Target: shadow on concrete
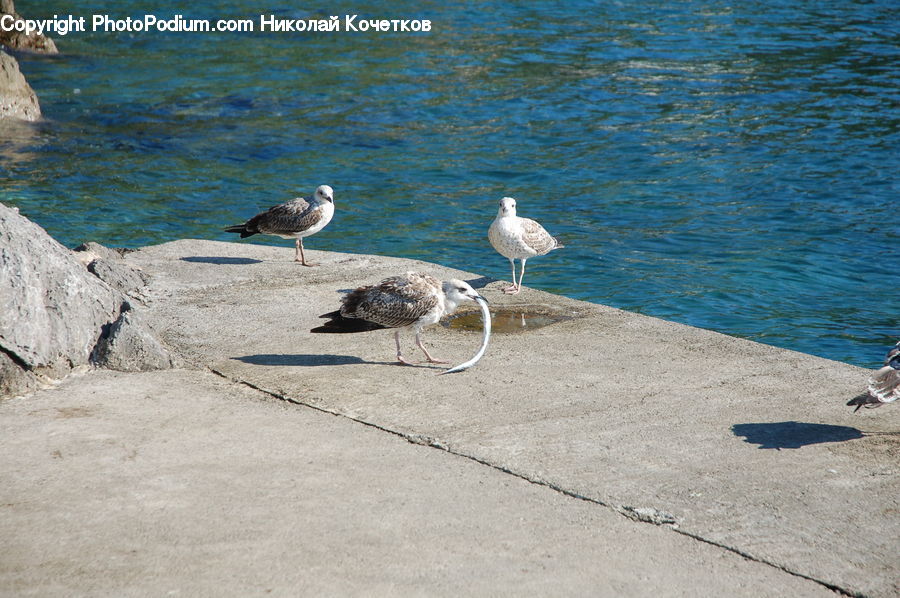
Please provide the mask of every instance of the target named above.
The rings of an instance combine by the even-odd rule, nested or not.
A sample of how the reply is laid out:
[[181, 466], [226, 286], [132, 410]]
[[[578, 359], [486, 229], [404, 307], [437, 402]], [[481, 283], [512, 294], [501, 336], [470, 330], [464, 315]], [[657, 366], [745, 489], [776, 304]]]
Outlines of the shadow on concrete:
[[490, 277], [483, 276], [481, 277], [465, 280], [474, 289], [479, 289], [484, 287], [489, 284], [498, 280]]
[[874, 408], [875, 405], [879, 405], [878, 403], [874, 403], [872, 398], [868, 392], [864, 392], [849, 400], [846, 404], [848, 406], [855, 406], [853, 413], [856, 413], [861, 408], [868, 405], [871, 406], [868, 408]]
[[183, 261], [197, 263], [221, 264], [232, 265], [243, 265], [261, 263], [263, 262], [261, 260], [249, 258], [231, 257], [201, 256], [191, 256], [179, 258]]
[[864, 434], [856, 428], [843, 426], [788, 421], [784, 422], [734, 424], [731, 431], [737, 436], [744, 437], [746, 443], [758, 444], [760, 449], [779, 449], [786, 448], [794, 449], [813, 444], [833, 442], [840, 442], [862, 438]]
[[385, 365], [396, 365], [398, 362], [377, 362], [367, 361], [355, 356], [318, 354], [259, 354], [231, 358], [246, 363], [256, 365], [279, 366], [319, 366], [364, 364]]

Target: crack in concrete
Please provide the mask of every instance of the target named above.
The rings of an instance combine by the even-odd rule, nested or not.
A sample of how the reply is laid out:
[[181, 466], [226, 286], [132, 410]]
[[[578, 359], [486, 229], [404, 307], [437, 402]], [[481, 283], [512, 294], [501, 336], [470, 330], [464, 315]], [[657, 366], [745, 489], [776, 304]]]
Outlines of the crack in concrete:
[[474, 462], [533, 484], [545, 487], [571, 498], [591, 503], [608, 509], [633, 521], [667, 528], [674, 532], [697, 541], [728, 551], [747, 560], [772, 567], [790, 575], [810, 581], [839, 594], [853, 598], [865, 598], [865, 595], [805, 574], [761, 557], [755, 556], [736, 547], [725, 544], [679, 528], [676, 521], [663, 517], [658, 519], [642, 516], [635, 507], [615, 505], [597, 498], [583, 495], [552, 482], [520, 473], [502, 465], [490, 462], [480, 457], [452, 449], [445, 443], [427, 435], [406, 433], [391, 429], [384, 426], [293, 398], [276, 391], [267, 389], [245, 380], [231, 377], [213, 368], [208, 368], [211, 372], [231, 382], [243, 385], [266, 394], [273, 398], [323, 413], [343, 418], [401, 438], [412, 444], [438, 449], [448, 453]]

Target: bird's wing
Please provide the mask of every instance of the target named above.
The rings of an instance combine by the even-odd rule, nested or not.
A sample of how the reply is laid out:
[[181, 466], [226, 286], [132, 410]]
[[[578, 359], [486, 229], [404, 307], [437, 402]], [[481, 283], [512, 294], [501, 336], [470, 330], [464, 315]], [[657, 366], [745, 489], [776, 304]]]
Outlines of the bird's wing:
[[869, 380], [867, 389], [870, 396], [875, 399], [880, 403], [892, 402], [900, 398], [900, 371], [890, 366], [885, 366], [874, 373]]
[[549, 234], [539, 223], [531, 219], [525, 218], [521, 218], [521, 222], [523, 233], [523, 241], [530, 247], [540, 255], [545, 254], [554, 249], [561, 246], [556, 239]]
[[291, 201], [271, 207], [269, 210], [258, 215], [247, 224], [253, 223], [260, 232], [266, 234], [290, 234], [306, 230], [313, 226], [321, 218], [321, 205], [309, 202], [303, 198], [297, 198]]
[[428, 275], [408, 275], [404, 277], [395, 277], [384, 280], [378, 285], [359, 288], [345, 297], [341, 313], [346, 317], [356, 317], [388, 327], [401, 327], [413, 324], [437, 305], [439, 300], [434, 284], [440, 289], [440, 282]]

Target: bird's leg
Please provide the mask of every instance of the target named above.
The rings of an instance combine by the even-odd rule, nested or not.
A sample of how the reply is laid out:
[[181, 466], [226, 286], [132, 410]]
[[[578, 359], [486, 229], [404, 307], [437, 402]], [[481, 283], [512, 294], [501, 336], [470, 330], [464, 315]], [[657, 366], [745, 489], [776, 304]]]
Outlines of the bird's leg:
[[515, 271], [513, 271], [513, 286], [506, 289], [503, 291], [507, 294], [517, 294], [521, 291], [521, 287], [522, 279], [524, 275], [526, 259], [522, 258], [521, 260], [521, 271], [518, 284], [516, 284], [515, 280]]
[[397, 350], [397, 358], [400, 363], [407, 365], [415, 365], [407, 360], [402, 356], [400, 345], [400, 331], [399, 329], [395, 331], [395, 339]]
[[522, 281], [524, 277], [525, 268], [526, 264], [526, 258], [521, 258], [521, 267], [519, 280], [517, 285], [517, 289], [516, 293], [520, 292], [522, 287]]
[[507, 294], [513, 294], [518, 292], [516, 284], [516, 271], [514, 258], [510, 258], [510, 261], [512, 269], [512, 285], [503, 289], [503, 292]]
[[303, 245], [302, 238], [298, 238], [295, 244], [295, 261], [299, 262], [305, 266], [315, 266], [318, 264], [312, 263], [307, 263], [305, 260], [304, 250]]
[[446, 364], [450, 362], [435, 359], [429, 354], [421, 339], [420, 333], [417, 330], [415, 337], [416, 341], [416, 345], [422, 350], [425, 355], [428, 362], [431, 363], [442, 364]]

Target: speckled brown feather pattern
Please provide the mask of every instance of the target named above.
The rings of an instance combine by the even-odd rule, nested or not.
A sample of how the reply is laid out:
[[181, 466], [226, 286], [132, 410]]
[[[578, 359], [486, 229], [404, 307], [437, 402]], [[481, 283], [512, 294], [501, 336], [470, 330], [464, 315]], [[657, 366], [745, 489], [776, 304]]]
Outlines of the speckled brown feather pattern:
[[550, 235], [539, 223], [531, 219], [521, 217], [520, 221], [523, 231], [523, 241], [540, 255], [544, 255], [554, 249], [560, 246], [558, 240]]
[[255, 231], [263, 234], [282, 235], [291, 235], [299, 231], [307, 230], [317, 223], [322, 216], [323, 206], [319, 204], [310, 204], [305, 198], [297, 198], [291, 201], [271, 207], [268, 211], [260, 213], [249, 220], [246, 224], [247, 231]]
[[868, 391], [871, 396], [882, 402], [892, 402], [900, 398], [900, 345], [889, 351], [884, 362], [884, 367], [875, 372], [869, 381], [868, 386]]
[[389, 278], [376, 285], [365, 286], [357, 289], [344, 297], [341, 312], [342, 317], [359, 318], [388, 327], [402, 327], [411, 325], [438, 306], [439, 296], [442, 292], [441, 282], [432, 276], [418, 273], [408, 273], [407, 275]]
[[889, 366], [885, 366], [876, 372], [872, 377], [868, 385], [868, 392], [875, 397], [879, 398], [882, 402], [891, 402], [900, 398], [900, 371]]

